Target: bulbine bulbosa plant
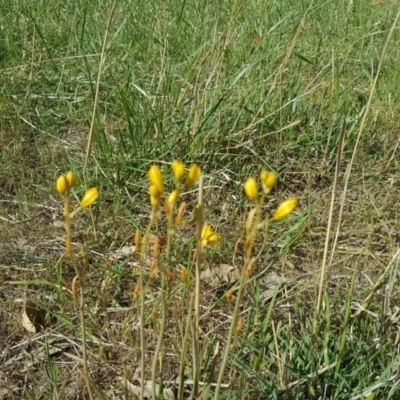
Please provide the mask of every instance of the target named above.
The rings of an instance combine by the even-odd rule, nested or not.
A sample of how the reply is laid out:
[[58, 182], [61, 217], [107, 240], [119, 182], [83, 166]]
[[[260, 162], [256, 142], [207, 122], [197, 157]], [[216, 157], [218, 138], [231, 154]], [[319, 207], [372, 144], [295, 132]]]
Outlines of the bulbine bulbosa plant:
[[270, 223], [274, 221], [279, 221], [288, 217], [294, 210], [298, 201], [294, 198], [289, 198], [280, 204], [272, 217], [263, 217], [261, 211], [266, 198], [276, 184], [277, 180], [277, 175], [273, 172], [262, 170], [260, 176], [262, 189], [260, 195], [259, 185], [254, 177], [249, 177], [244, 184], [244, 189], [247, 196], [255, 204], [248, 214], [246, 222], [246, 238], [244, 244], [244, 263], [238, 285], [238, 289], [234, 287], [225, 295], [229, 303], [232, 299], [233, 292], [237, 290], [237, 295], [230, 328], [223, 354], [214, 396], [215, 400], [219, 400], [219, 394], [234, 336], [240, 332], [243, 322], [239, 315], [239, 311], [244, 289], [251, 275], [256, 259], [252, 256], [254, 240], [260, 228], [268, 229]]
[[[202, 253], [206, 246], [217, 244], [221, 238], [220, 234], [214, 231], [210, 225], [203, 223], [203, 182], [200, 168], [195, 163], [187, 170], [180, 161], [176, 160], [171, 164], [175, 185], [170, 192], [166, 193], [163, 174], [157, 165], [152, 165], [148, 170], [150, 202], [152, 209], [148, 226], [143, 236], [137, 231], [135, 237], [136, 251], [140, 251], [140, 259], [139, 282], [136, 291], [136, 298], [141, 298], [139, 307], [141, 356], [141, 384], [140, 393], [142, 399], [145, 393], [145, 368], [148, 363], [147, 341], [145, 335], [145, 302], [144, 261], [152, 229], [160, 218], [165, 214], [166, 224], [166, 241], [164, 257], [160, 257], [159, 245], [153, 246], [153, 258], [150, 269], [150, 278], [159, 273], [161, 282], [160, 302], [161, 318], [158, 326], [157, 345], [152, 357], [151, 368], [152, 372], [151, 387], [153, 400], [163, 397], [163, 377], [164, 339], [171, 289], [169, 285], [173, 267], [171, 257], [176, 229], [181, 225], [186, 203], [182, 201], [183, 191], [199, 182], [197, 205], [194, 207], [193, 218], [195, 225], [196, 248], [193, 259], [194, 277], [187, 271], [185, 266], [180, 265], [181, 281], [189, 298], [185, 328], [183, 336], [179, 373], [178, 400], [183, 399], [184, 374], [188, 348], [187, 341], [191, 336], [192, 358], [192, 378], [193, 382], [192, 397], [196, 399], [199, 394], [200, 372], [200, 330], [199, 325], [200, 313]], [[251, 275], [256, 260], [253, 256], [253, 243], [260, 228], [268, 229], [269, 223], [282, 220], [289, 216], [298, 204], [295, 198], [290, 198], [281, 203], [271, 217], [263, 217], [262, 208], [266, 198], [277, 183], [277, 175], [273, 172], [263, 170], [260, 175], [261, 191], [255, 178], [249, 177], [243, 186], [247, 196], [254, 204], [248, 215], [246, 222], [246, 238], [244, 242], [244, 263], [239, 282], [227, 292], [226, 297], [228, 303], [232, 301], [233, 294], [237, 291], [230, 329], [222, 355], [222, 359], [214, 394], [214, 400], [218, 399], [225, 371], [235, 335], [239, 333], [243, 322], [238, 315], [244, 289]], [[209, 381], [204, 395], [207, 396], [212, 385]]]
[[[72, 201], [71, 190], [76, 184], [77, 179], [75, 174], [71, 170], [67, 174], [59, 176], [56, 183], [56, 188], [58, 192], [64, 198], [64, 209], [63, 214], [65, 222], [65, 228], [66, 234], [65, 238], [66, 252], [71, 259], [76, 275], [71, 284], [71, 292], [74, 298], [75, 306], [77, 301], [78, 293], [77, 282], [79, 287], [79, 307], [81, 325], [83, 364], [83, 373], [90, 399], [94, 399], [90, 383], [90, 379], [88, 371], [86, 338], [85, 317], [84, 278], [83, 273], [85, 265], [82, 265], [76, 256], [72, 244], [72, 218], [82, 209], [91, 206], [96, 200], [99, 194], [97, 188], [91, 188], [85, 193], [79, 205], [75, 210], [71, 211]], [[87, 256], [82, 259], [86, 260]]]
[[[203, 220], [203, 182], [202, 171], [196, 163], [187, 168], [179, 160], [174, 160], [172, 164], [173, 186], [169, 192], [162, 172], [157, 165], [151, 165], [148, 171], [149, 186], [148, 190], [151, 211], [148, 224], [143, 234], [138, 228], [135, 233], [135, 249], [139, 261], [131, 272], [139, 277], [133, 292], [134, 303], [137, 303], [137, 310], [140, 323], [140, 384], [135, 393], [142, 399], [151, 396], [153, 400], [170, 397], [164, 388], [163, 375], [164, 360], [167, 353], [165, 339], [169, 312], [174, 309], [174, 294], [178, 290], [182, 308], [181, 314], [186, 320], [182, 327], [182, 337], [177, 345], [180, 349], [177, 395], [178, 400], [184, 399], [184, 377], [187, 372], [186, 362], [191, 361], [192, 398], [198, 398], [200, 391], [201, 356], [205, 352], [201, 346], [200, 321], [202, 314], [200, 305], [201, 293], [201, 274], [208, 247], [216, 247], [222, 238], [210, 225]], [[245, 227], [246, 235], [243, 246], [244, 261], [239, 280], [227, 292], [225, 298], [229, 304], [236, 295], [230, 327], [222, 353], [218, 376], [213, 396], [218, 400], [230, 353], [235, 346], [237, 336], [241, 332], [244, 322], [239, 312], [245, 288], [251, 276], [257, 258], [253, 254], [253, 246], [258, 233], [262, 228], [264, 233], [271, 223], [285, 219], [294, 211], [297, 202], [295, 198], [290, 198], [282, 202], [271, 216], [266, 216], [263, 210], [265, 200], [277, 183], [277, 175], [273, 172], [262, 170], [258, 181], [253, 177], [248, 178], [244, 185], [244, 191], [252, 206], [246, 218]], [[84, 195], [78, 207], [71, 211], [72, 201], [71, 190], [76, 184], [75, 173], [69, 172], [57, 178], [57, 190], [64, 200], [65, 237], [66, 251], [70, 257], [74, 266], [76, 275], [73, 280], [71, 290], [76, 305], [79, 291], [79, 307], [82, 335], [83, 373], [90, 398], [93, 399], [92, 387], [96, 387], [89, 377], [85, 324], [84, 270], [86, 266], [76, 257], [72, 244], [72, 220], [79, 211], [93, 204], [98, 197], [98, 188], [91, 188]], [[198, 182], [198, 197], [193, 209], [194, 234], [196, 246], [187, 266], [177, 263], [180, 255], [171, 251], [178, 249], [179, 242], [176, 233], [182, 224], [187, 205], [183, 198]], [[149, 306], [148, 297], [153, 305], [152, 312], [153, 331], [148, 329]], [[213, 378], [211, 374], [204, 390], [204, 398], [209, 398]], [[155, 286], [148, 283], [157, 276], [161, 279], [156, 293], [150, 293]], [[219, 346], [217, 346], [213, 358], [214, 367], [218, 364]], [[150, 365], [151, 379], [145, 386], [146, 370]], [[156, 336], [155, 347], [148, 348], [152, 341], [148, 334]], [[126, 371], [124, 371], [124, 387], [128, 388]], [[165, 234], [161, 236], [159, 231], [163, 225], [166, 229]], [[191, 346], [191, 357], [187, 355]], [[166, 224], [160, 223], [163, 217]], [[176, 273], [181, 274], [178, 280]]]

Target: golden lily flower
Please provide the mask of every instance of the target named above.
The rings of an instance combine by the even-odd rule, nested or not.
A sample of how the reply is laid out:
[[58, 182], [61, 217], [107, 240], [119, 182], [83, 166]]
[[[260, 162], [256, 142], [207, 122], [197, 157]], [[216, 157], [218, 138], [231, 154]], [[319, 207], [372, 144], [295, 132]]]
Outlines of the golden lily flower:
[[60, 195], [64, 195], [69, 189], [69, 185], [67, 180], [65, 176], [64, 175], [60, 175], [62, 176], [59, 176], [56, 183], [56, 187], [57, 191]]
[[272, 188], [276, 185], [277, 179], [277, 175], [273, 172], [269, 172], [265, 170], [264, 169], [261, 173], [261, 180], [263, 184], [263, 188], [266, 194], [268, 194]]
[[297, 204], [297, 199], [295, 198], [289, 198], [281, 203], [278, 207], [272, 219], [276, 221], [279, 221], [284, 219], [290, 215], [293, 211], [295, 208]]
[[185, 167], [183, 163], [182, 163], [178, 160], [174, 160], [172, 164], [172, 167], [176, 182], [181, 182], [185, 174]]
[[95, 187], [88, 189], [87, 191], [83, 197], [80, 204], [81, 208], [85, 208], [91, 205], [97, 200], [99, 193], [97, 188]]
[[65, 176], [69, 186], [69, 188], [73, 188], [71, 187], [75, 186], [76, 182], [77, 179], [75, 174], [71, 171], [69, 171]]
[[201, 170], [199, 166], [196, 164], [192, 164], [189, 170], [188, 175], [186, 179], [185, 186], [188, 187], [189, 187], [196, 183], [199, 178], [201, 174]]
[[162, 174], [158, 166], [156, 165], [152, 165], [149, 170], [148, 175], [149, 179], [153, 185], [157, 188], [157, 191], [161, 194], [162, 194], [164, 190], [164, 186]]
[[175, 191], [172, 191], [168, 198], [168, 202], [172, 205], [176, 203], [178, 199], [179, 194], [178, 190], [173, 190]]
[[244, 186], [245, 192], [247, 196], [250, 200], [254, 200], [257, 198], [258, 192], [258, 187], [257, 183], [253, 177], [249, 177], [246, 181]]
[[161, 194], [158, 189], [156, 185], [152, 184], [151, 186], [150, 184], [149, 190], [149, 194], [154, 197], [159, 198], [160, 198]]
[[208, 244], [216, 244], [220, 239], [220, 235], [213, 231], [209, 224], [207, 224], [203, 226], [203, 227], [201, 235], [201, 243], [202, 247], [204, 247]]

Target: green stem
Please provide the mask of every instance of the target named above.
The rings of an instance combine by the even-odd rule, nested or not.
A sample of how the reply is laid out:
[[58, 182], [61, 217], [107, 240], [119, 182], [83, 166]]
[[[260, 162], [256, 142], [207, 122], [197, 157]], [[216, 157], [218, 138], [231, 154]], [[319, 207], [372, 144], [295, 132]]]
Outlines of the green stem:
[[67, 251], [71, 258], [75, 271], [78, 280], [80, 296], [80, 301], [79, 308], [81, 325], [82, 335], [82, 345], [83, 361], [84, 377], [90, 398], [92, 400], [94, 399], [90, 383], [90, 381], [87, 360], [86, 332], [85, 323], [84, 306], [85, 308], [84, 288], [84, 284], [82, 275], [80, 272], [79, 264], [77, 258], [76, 258], [72, 248], [72, 243], [71, 239], [72, 235], [71, 230], [71, 215], [75, 215], [70, 213], [70, 192], [68, 191], [65, 197], [65, 205], [64, 210], [65, 226], [67, 237]]
[[255, 220], [252, 225], [250, 232], [247, 232], [248, 236], [253, 235], [253, 241], [245, 252], [245, 259], [243, 268], [240, 280], [238, 292], [229, 332], [227, 340], [224, 351], [223, 358], [221, 364], [215, 391], [214, 396], [214, 400], [218, 400], [221, 386], [229, 356], [232, 341], [237, 325], [239, 309], [241, 302], [244, 289], [248, 280], [247, 273], [247, 269], [251, 261], [252, 246], [255, 239], [259, 224], [260, 218], [261, 208], [265, 198], [265, 193], [261, 197], [259, 205], [255, 206], [257, 207], [255, 218]]
[[144, 279], [143, 275], [144, 263], [145, 252], [147, 248], [148, 240], [149, 235], [154, 222], [156, 218], [156, 213], [157, 209], [153, 208], [150, 219], [150, 221], [146, 229], [141, 248], [140, 258], [139, 262], [140, 266], [139, 273], [139, 279], [140, 301], [140, 310], [139, 314], [140, 322], [141, 363], [140, 361], [141, 368], [140, 391], [141, 394], [139, 398], [144, 399], [145, 368], [145, 362], [146, 360], [144, 327], [145, 323], [144, 308], [145, 308], [144, 293]]
[[353, 272], [351, 284], [346, 303], [346, 310], [341, 339], [340, 347], [339, 352], [337, 356], [337, 361], [335, 369], [336, 376], [339, 372], [346, 342], [346, 337], [348, 325], [350, 319], [350, 315], [351, 309], [350, 309], [355, 283], [355, 281], [358, 269], [355, 265]]
[[191, 318], [191, 313], [193, 305], [193, 296], [191, 293], [190, 297], [190, 301], [188, 313], [186, 322], [184, 338], [183, 341], [181, 357], [180, 362], [179, 379], [178, 396], [178, 400], [182, 400], [183, 396], [184, 380], [184, 375], [185, 359], [187, 351], [187, 343], [189, 334]]
[[203, 176], [200, 176], [199, 185], [198, 204], [195, 212], [196, 228], [196, 256], [195, 279], [195, 315], [193, 337], [193, 387], [192, 398], [197, 398], [199, 383], [199, 377], [200, 375], [199, 370], [200, 366], [199, 357], [199, 331], [200, 309], [200, 282], [202, 255], [202, 249], [201, 238], [203, 218]]
[[[153, 390], [152, 392], [153, 400], [157, 400], [156, 385], [156, 380], [157, 362], [163, 345], [163, 341], [165, 330], [167, 315], [167, 309], [165, 289], [166, 284], [166, 280], [164, 268], [161, 268], [161, 293], [162, 315], [159, 335], [158, 337], [157, 344], [152, 364], [152, 386]], [[166, 260], [167, 268], [169, 265], [169, 258], [171, 245], [172, 235], [172, 225], [173, 207], [171, 207], [167, 222], [167, 235], [166, 256]], [[161, 379], [160, 382], [160, 389], [162, 392], [162, 367], [163, 369], [162, 355], [160, 365], [161, 365], [160, 372]]]

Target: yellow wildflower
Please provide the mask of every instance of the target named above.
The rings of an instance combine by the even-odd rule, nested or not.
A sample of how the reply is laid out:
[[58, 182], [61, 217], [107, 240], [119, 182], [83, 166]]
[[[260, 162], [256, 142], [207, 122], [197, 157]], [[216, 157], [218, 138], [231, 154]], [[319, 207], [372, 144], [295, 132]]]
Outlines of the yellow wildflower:
[[148, 175], [150, 182], [151, 180], [152, 185], [154, 185], [159, 193], [162, 194], [164, 190], [164, 186], [162, 174], [158, 166], [156, 165], [152, 165], [149, 170]]
[[204, 248], [207, 244], [216, 244], [220, 239], [220, 235], [213, 231], [209, 224], [207, 224], [203, 226], [203, 227], [201, 235], [201, 244]]
[[261, 179], [263, 186], [264, 191], [267, 195], [275, 185], [277, 181], [277, 175], [273, 172], [269, 172], [265, 170], [264, 169], [261, 173]]
[[257, 183], [254, 178], [250, 177], [246, 180], [244, 187], [246, 195], [247, 195], [250, 200], [254, 200], [257, 198], [258, 192], [258, 187]]
[[171, 205], [176, 203], [178, 198], [179, 194], [178, 190], [173, 190], [175, 191], [172, 191], [168, 199], [168, 201]]
[[188, 187], [189, 187], [196, 183], [199, 178], [201, 174], [201, 170], [199, 166], [196, 164], [192, 164], [190, 168], [186, 179], [185, 186]]
[[174, 160], [172, 164], [172, 167], [176, 182], [181, 182], [185, 174], [185, 169], [184, 164], [183, 164], [178, 160]]
[[69, 186], [69, 188], [73, 188], [71, 187], [75, 186], [76, 182], [77, 179], [75, 174], [71, 171], [69, 171], [65, 176]]
[[279, 221], [286, 218], [287, 217], [292, 213], [295, 208], [297, 204], [297, 199], [295, 198], [289, 198], [281, 203], [278, 207], [272, 219], [276, 221]]
[[80, 203], [81, 208], [85, 208], [91, 205], [95, 202], [98, 197], [99, 193], [97, 188], [95, 187], [88, 189], [87, 191], [84, 195], [81, 201], [81, 205]]
[[58, 177], [56, 184], [56, 188], [59, 194], [64, 195], [67, 191], [69, 189], [69, 185], [67, 180], [65, 176], [63, 175], [62, 175]]

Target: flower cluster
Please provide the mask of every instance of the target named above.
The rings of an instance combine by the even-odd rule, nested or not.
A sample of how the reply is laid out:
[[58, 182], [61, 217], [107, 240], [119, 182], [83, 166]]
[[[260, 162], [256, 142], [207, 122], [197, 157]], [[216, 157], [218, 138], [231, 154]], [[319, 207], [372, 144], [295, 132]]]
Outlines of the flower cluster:
[[[272, 220], [277, 221], [283, 220], [291, 214], [294, 210], [297, 204], [297, 200], [294, 198], [289, 198], [280, 204], [277, 209], [272, 218]], [[260, 202], [262, 204], [265, 196], [268, 195], [273, 188], [276, 184], [277, 180], [277, 175], [273, 172], [262, 170], [260, 175], [260, 179], [262, 184], [263, 192], [263, 196]], [[247, 196], [250, 200], [254, 201], [258, 198], [259, 188], [256, 179], [250, 176], [246, 181], [244, 185], [244, 189]], [[254, 209], [252, 214], [254, 214], [258, 210]], [[252, 215], [252, 219], [255, 216]]]
[[[184, 164], [178, 160], [174, 160], [172, 164], [172, 169], [175, 180], [175, 188], [168, 196], [165, 203], [165, 210], [167, 215], [172, 215], [171, 211], [177, 202], [181, 191], [182, 183], [186, 173]], [[148, 175], [151, 184], [149, 190], [151, 204], [156, 210], [159, 206], [161, 198], [164, 193], [164, 183], [163, 176], [160, 169], [157, 165], [152, 165], [149, 170]], [[192, 164], [189, 169], [184, 185], [185, 189], [195, 184], [198, 180], [201, 174], [201, 168], [196, 164]], [[184, 209], [181, 206], [180, 210], [183, 214]]]
[[[57, 179], [56, 184], [56, 189], [59, 194], [66, 197], [69, 197], [70, 191], [76, 184], [77, 179], [75, 174], [71, 170], [64, 175], [60, 175]], [[99, 193], [97, 188], [94, 187], [87, 190], [82, 199], [80, 204], [80, 208], [85, 208], [91, 205], [97, 200]]]

